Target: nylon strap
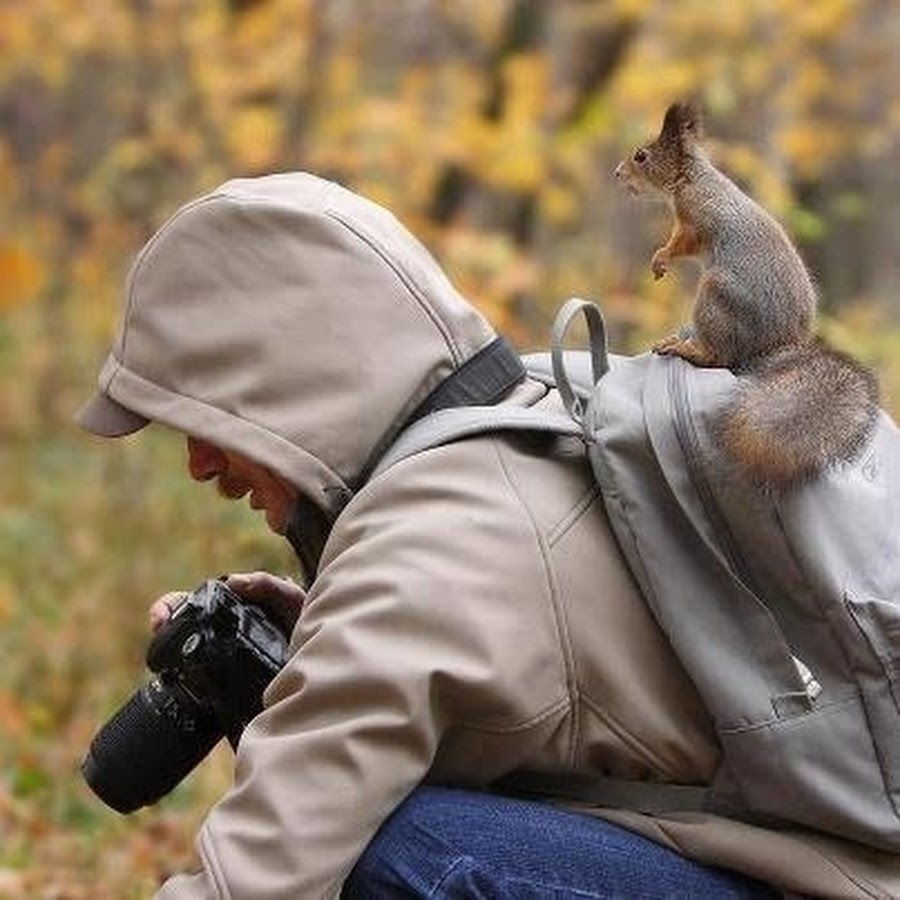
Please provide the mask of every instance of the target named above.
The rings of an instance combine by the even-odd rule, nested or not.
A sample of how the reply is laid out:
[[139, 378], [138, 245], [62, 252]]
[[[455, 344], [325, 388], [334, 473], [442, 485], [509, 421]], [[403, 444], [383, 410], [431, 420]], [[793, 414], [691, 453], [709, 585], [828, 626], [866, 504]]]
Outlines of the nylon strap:
[[527, 374], [519, 356], [501, 336], [470, 359], [431, 393], [410, 418], [408, 427], [379, 456], [368, 477], [372, 477], [411, 455], [463, 437], [506, 430], [528, 430], [583, 437], [584, 400], [573, 386], [566, 369], [563, 344], [569, 328], [576, 317], [583, 314], [588, 326], [592, 384], [596, 384], [609, 368], [605, 324], [599, 307], [593, 302], [572, 297], [560, 310], [554, 323], [551, 340], [551, 358], [553, 377], [569, 415], [565, 416], [538, 409], [498, 406], [493, 406]]
[[351, 486], [356, 490], [370, 478], [376, 469], [381, 470], [381, 458], [392, 447], [398, 436], [417, 422], [439, 411], [458, 407], [489, 406], [498, 402], [526, 377], [526, 370], [517, 352], [502, 336], [498, 336], [466, 361], [432, 390], [403, 423], [388, 431], [374, 448], [368, 460]]
[[500, 792], [528, 798], [547, 800], [552, 799], [652, 814], [671, 812], [701, 812], [710, 810], [711, 791], [708, 787], [641, 781], [633, 781], [586, 773], [518, 771], [506, 776], [493, 784], [492, 788]]
[[404, 431], [381, 458], [372, 473], [374, 477], [402, 460], [417, 453], [469, 436], [513, 430], [549, 433], [581, 437], [582, 433], [581, 427], [567, 415], [529, 407], [500, 406], [464, 407], [440, 410], [417, 421]]
[[608, 351], [605, 324], [600, 309], [595, 303], [578, 298], [572, 298], [563, 305], [555, 319], [551, 335], [551, 357], [555, 382], [566, 408], [573, 418], [581, 424], [584, 416], [584, 403], [573, 389], [566, 370], [563, 345], [569, 328], [577, 316], [583, 314], [588, 326], [589, 344], [593, 382], [595, 385], [609, 369]]
[[519, 355], [502, 336], [498, 337], [467, 360], [454, 372], [440, 383], [435, 388], [416, 409], [407, 421], [408, 425], [432, 412], [451, 407], [489, 405], [494, 404], [525, 378], [526, 372]]

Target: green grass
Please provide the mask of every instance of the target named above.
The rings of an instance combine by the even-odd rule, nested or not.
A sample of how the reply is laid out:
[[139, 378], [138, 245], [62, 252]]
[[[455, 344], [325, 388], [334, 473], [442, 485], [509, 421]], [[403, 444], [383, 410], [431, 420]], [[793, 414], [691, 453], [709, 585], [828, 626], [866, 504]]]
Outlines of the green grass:
[[260, 567], [289, 572], [293, 565], [288, 548], [266, 530], [259, 515], [218, 497], [211, 486], [193, 484], [185, 473], [182, 439], [157, 427], [123, 441], [101, 442], [63, 424], [57, 433], [22, 435], [0, 447], [0, 509], [0, 722], [4, 735], [0, 745], [0, 897], [126, 898], [147, 896], [166, 873], [189, 865], [192, 836], [206, 808], [228, 783], [231, 753], [224, 745], [159, 807], [125, 818], [105, 808], [82, 783], [78, 766], [96, 729], [147, 676], [142, 662], [147, 640], [147, 607], [158, 594], [174, 587], [190, 588], [207, 577], [225, 571]]

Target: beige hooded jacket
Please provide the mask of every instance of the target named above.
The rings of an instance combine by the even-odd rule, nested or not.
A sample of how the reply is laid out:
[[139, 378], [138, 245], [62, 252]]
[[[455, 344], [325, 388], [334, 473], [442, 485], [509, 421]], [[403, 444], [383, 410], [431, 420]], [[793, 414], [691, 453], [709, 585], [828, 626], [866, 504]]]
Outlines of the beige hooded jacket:
[[[293, 658], [267, 692], [266, 711], [244, 732], [232, 787], [210, 814], [197, 841], [203, 872], [173, 878], [158, 895], [167, 900], [332, 897], [381, 822], [420, 781], [481, 787], [520, 767], [692, 784], [708, 782], [718, 757], [712, 726], [688, 680], [639, 596], [610, 535], [598, 493], [578, 441], [542, 436], [484, 436], [427, 451], [360, 485], [371, 459], [437, 385], [496, 337], [490, 326], [450, 285], [424, 249], [383, 209], [334, 185], [303, 173], [232, 181], [179, 211], [146, 246], [132, 268], [120, 330], [99, 378], [99, 391], [81, 414], [85, 428], [111, 437], [156, 421], [258, 460], [297, 485], [328, 533], [304, 609], [292, 637]], [[791, 891], [840, 897], [900, 897], [900, 859], [822, 836], [772, 832], [702, 814], [645, 815], [596, 810], [698, 859], [741, 870]], [[559, 405], [555, 393], [525, 380], [502, 400], [506, 403]]]

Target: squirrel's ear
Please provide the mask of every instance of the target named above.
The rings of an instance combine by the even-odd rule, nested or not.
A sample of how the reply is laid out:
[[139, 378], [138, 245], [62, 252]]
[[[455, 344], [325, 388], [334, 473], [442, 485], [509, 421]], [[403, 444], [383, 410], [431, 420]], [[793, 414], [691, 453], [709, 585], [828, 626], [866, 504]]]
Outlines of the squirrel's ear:
[[693, 102], [678, 102], [670, 105], [665, 114], [661, 135], [672, 139], [687, 140], [700, 140], [703, 135], [703, 127], [702, 116], [699, 106]]

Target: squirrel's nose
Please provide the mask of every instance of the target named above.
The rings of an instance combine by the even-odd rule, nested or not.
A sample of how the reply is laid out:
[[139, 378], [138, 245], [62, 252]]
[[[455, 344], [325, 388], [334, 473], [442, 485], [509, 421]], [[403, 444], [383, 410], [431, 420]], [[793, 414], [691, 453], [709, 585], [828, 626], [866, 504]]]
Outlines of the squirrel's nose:
[[612, 173], [614, 177], [618, 179], [623, 177], [624, 173], [624, 162], [620, 162], [616, 167]]

